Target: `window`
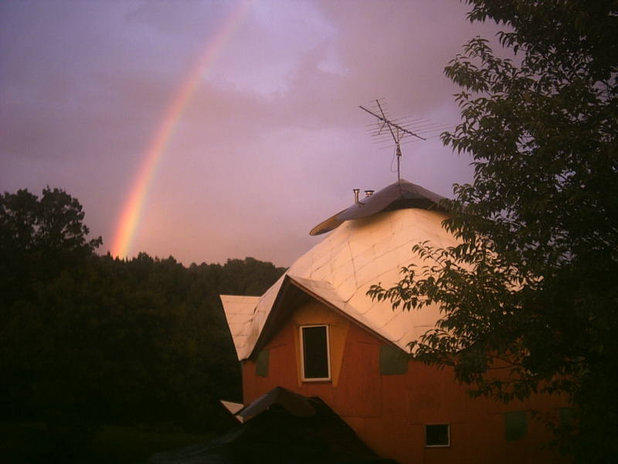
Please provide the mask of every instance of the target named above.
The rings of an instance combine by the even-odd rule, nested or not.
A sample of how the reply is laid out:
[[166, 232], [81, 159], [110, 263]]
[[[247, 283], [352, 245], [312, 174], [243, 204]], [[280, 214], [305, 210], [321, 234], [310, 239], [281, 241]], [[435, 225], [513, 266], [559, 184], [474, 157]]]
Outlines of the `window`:
[[328, 326], [324, 325], [314, 325], [310, 326], [300, 326], [302, 374], [304, 381], [326, 381], [330, 380], [329, 341], [328, 336]]
[[449, 424], [432, 424], [425, 426], [426, 443], [425, 447], [446, 447], [450, 446], [450, 428]]

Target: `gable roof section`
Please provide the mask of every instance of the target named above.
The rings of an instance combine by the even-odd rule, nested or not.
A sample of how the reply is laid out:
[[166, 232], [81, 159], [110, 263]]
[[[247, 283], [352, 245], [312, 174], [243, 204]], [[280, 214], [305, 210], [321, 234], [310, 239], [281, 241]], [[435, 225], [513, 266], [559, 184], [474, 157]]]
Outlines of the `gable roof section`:
[[284, 273], [261, 297], [251, 296], [220, 295], [221, 300], [237, 354], [239, 360], [245, 359], [249, 357], [261, 332], [270, 311], [278, 295], [286, 275]]
[[261, 297], [250, 296], [220, 295], [226, 318], [232, 337], [235, 348], [239, 359], [244, 355], [244, 351], [251, 334], [254, 309]]
[[360, 317], [356, 318], [352, 317], [346, 309], [346, 304], [337, 294], [328, 282], [313, 281], [297, 277], [286, 275], [280, 288], [279, 293], [266, 319], [250, 355], [259, 352], [280, 329], [288, 318], [290, 312], [297, 308], [306, 301], [312, 299], [321, 303], [341, 316], [371, 333], [379, 339], [396, 347], [396, 345], [372, 329], [365, 318]]
[[419, 311], [393, 310], [389, 301], [374, 301], [365, 294], [371, 285], [380, 283], [385, 287], [391, 286], [400, 280], [402, 267], [412, 264], [423, 265], [421, 259], [410, 251], [414, 244], [426, 241], [435, 246], [454, 246], [458, 241], [440, 225], [446, 216], [441, 212], [415, 208], [408, 208], [379, 213], [367, 218], [345, 221], [335, 231], [297, 260], [279, 280], [260, 298], [247, 301], [244, 310], [239, 310], [224, 301], [226, 316], [230, 321], [229, 311], [236, 326], [242, 329], [231, 329], [239, 360], [249, 358], [257, 345], [262, 345], [277, 324], [266, 321], [277, 316], [277, 308], [283, 300], [291, 285], [297, 287], [403, 350], [407, 350], [407, 343], [417, 339], [429, 329], [434, 327], [439, 315], [439, 308], [436, 304]]
[[345, 318], [351, 321], [362, 328], [368, 331], [378, 338], [397, 347], [391, 340], [384, 337], [378, 332], [372, 328], [371, 319], [357, 315], [356, 317], [352, 316], [353, 313], [352, 308], [348, 307], [346, 302], [342, 300], [331, 285], [327, 283], [319, 281], [312, 281], [307, 279], [303, 279], [299, 277], [294, 277], [290, 279], [294, 285], [311, 297], [332, 309]]

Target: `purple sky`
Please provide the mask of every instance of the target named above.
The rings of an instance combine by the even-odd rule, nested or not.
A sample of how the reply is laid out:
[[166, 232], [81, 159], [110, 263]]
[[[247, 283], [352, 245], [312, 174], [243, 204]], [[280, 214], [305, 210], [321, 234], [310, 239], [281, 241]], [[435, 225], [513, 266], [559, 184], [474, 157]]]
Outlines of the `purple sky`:
[[[459, 115], [451, 95], [457, 90], [443, 74], [444, 65], [460, 51], [462, 43], [478, 34], [491, 38], [497, 29], [492, 25], [472, 25], [464, 18], [469, 7], [454, 0], [362, 1], [278, 1], [254, 1], [247, 15], [205, 74], [174, 132], [150, 189], [130, 255], [143, 251], [162, 257], [173, 256], [187, 264], [251, 256], [286, 266], [322, 238], [307, 235], [312, 226], [353, 202], [352, 187], [379, 189], [397, 180], [391, 168], [394, 147], [375, 142], [367, 131], [371, 118], [357, 107], [377, 97], [385, 97], [390, 115], [423, 117], [441, 125], [455, 125]], [[104, 236], [103, 253], [111, 244], [120, 212], [144, 155], [174, 95], [210, 39], [215, 36], [235, 6], [232, 2], [210, 1], [43, 2], [4, 2], [0, 4], [0, 190], [12, 192], [24, 187], [38, 194], [45, 185], [61, 187], [82, 201], [91, 233]], [[443, 195], [450, 195], [452, 183], [472, 180], [468, 159], [457, 156], [436, 138], [404, 145], [402, 177]]]

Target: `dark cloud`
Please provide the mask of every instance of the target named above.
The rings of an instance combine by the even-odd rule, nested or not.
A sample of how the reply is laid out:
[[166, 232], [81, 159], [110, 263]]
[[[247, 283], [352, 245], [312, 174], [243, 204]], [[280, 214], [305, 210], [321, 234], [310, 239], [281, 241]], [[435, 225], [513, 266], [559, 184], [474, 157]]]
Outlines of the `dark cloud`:
[[[244, 20], [223, 43], [170, 139], [147, 198], [132, 253], [142, 250], [161, 256], [174, 255], [185, 262], [253, 256], [286, 265], [317, 241], [306, 234], [313, 225], [351, 202], [351, 187], [379, 188], [393, 182], [392, 147], [374, 143], [366, 128], [371, 118], [356, 107], [378, 96], [386, 97], [392, 115], [418, 115], [444, 125], [454, 124], [458, 117], [451, 94], [456, 90], [443, 74], [444, 66], [465, 40], [478, 33], [493, 35], [492, 26], [473, 27], [465, 19], [466, 6], [452, 1], [355, 1], [283, 2], [253, 2]], [[26, 187], [36, 190], [47, 184], [64, 187], [84, 203], [90, 228], [110, 245], [118, 216], [145, 153], [180, 85], [186, 80], [198, 59], [239, 5], [227, 2], [39, 2], [0, 4], [0, 98], [0, 187], [3, 191]], [[467, 159], [454, 156], [434, 138], [430, 142], [405, 144], [404, 177], [446, 195], [452, 183], [470, 179]]]

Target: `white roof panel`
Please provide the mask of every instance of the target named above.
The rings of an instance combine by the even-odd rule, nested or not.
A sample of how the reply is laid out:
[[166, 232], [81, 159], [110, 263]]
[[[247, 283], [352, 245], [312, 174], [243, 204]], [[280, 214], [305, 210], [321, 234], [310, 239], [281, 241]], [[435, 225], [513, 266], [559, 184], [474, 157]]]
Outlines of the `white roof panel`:
[[228, 299], [244, 297], [222, 297], [239, 359], [245, 359], [250, 355], [269, 315], [286, 275], [300, 286], [324, 300], [406, 351], [407, 344], [416, 339], [434, 325], [439, 316], [439, 308], [435, 304], [420, 311], [393, 310], [389, 301], [375, 302], [365, 294], [372, 284], [380, 283], [386, 288], [399, 281], [401, 268], [412, 263], [422, 265], [421, 259], [410, 251], [415, 244], [426, 241], [435, 246], [454, 246], [458, 241], [440, 225], [446, 216], [441, 212], [415, 208], [407, 208], [377, 214], [364, 218], [346, 221], [330, 233], [327, 237], [298, 259], [288, 270], [261, 298], [253, 297], [246, 301]]
[[252, 327], [252, 321], [255, 308], [262, 297], [250, 296], [224, 295], [220, 295], [220, 297], [236, 350], [239, 359], [243, 359], [244, 355], [249, 344], [248, 340]]

